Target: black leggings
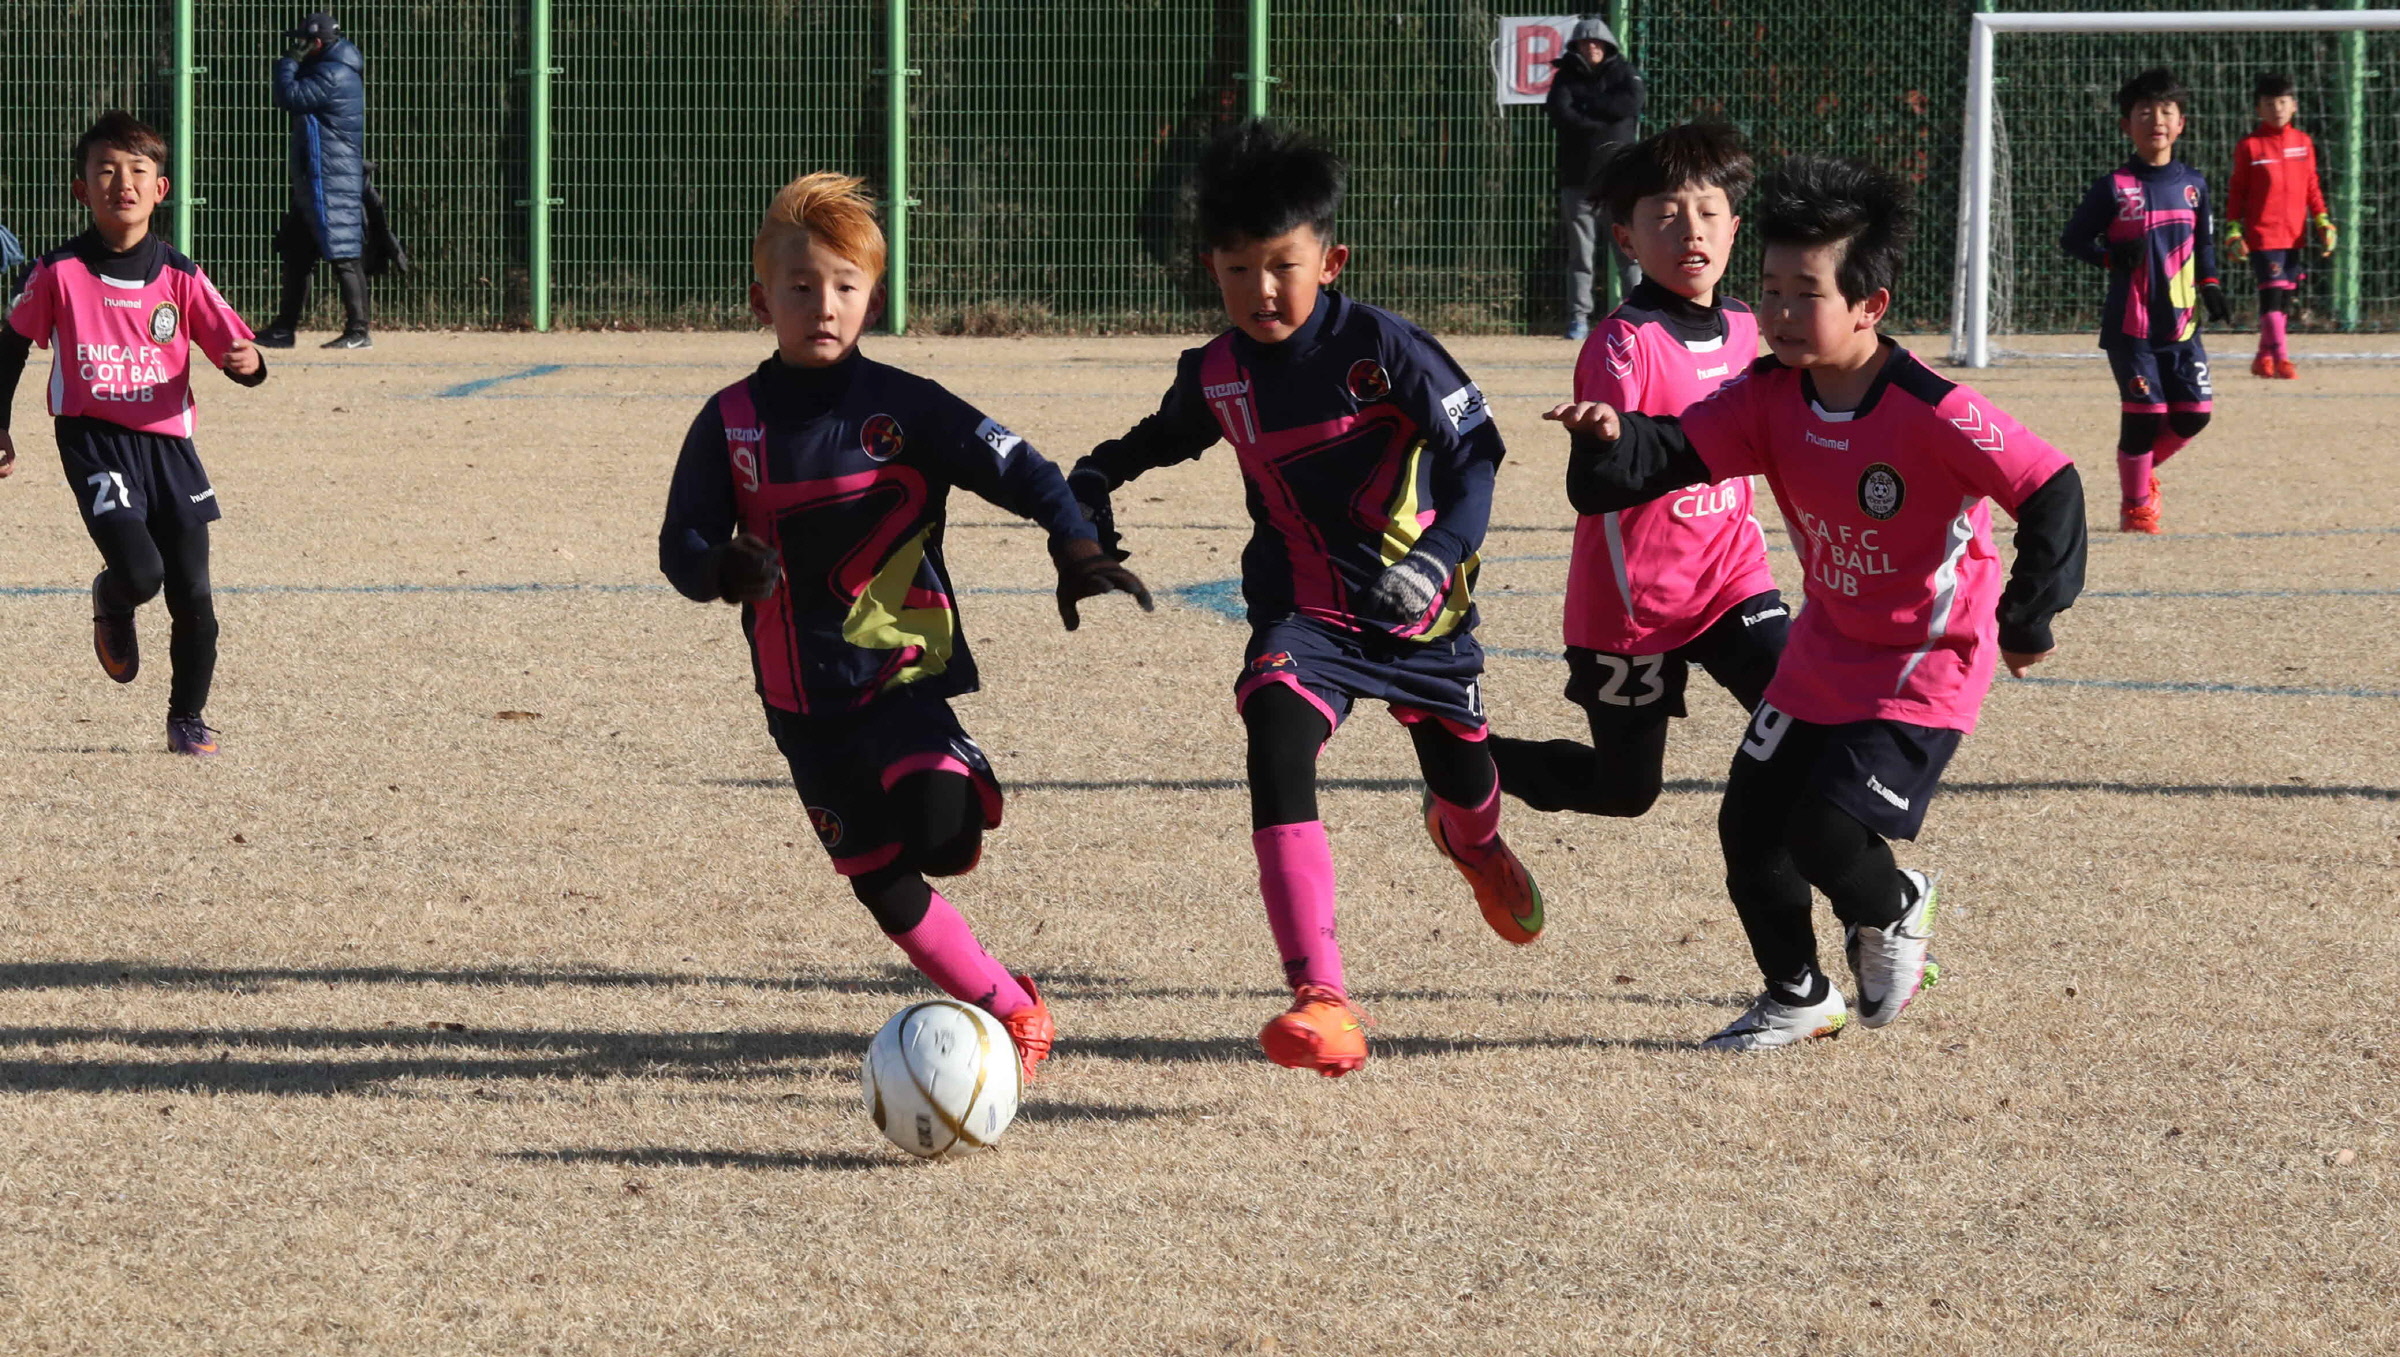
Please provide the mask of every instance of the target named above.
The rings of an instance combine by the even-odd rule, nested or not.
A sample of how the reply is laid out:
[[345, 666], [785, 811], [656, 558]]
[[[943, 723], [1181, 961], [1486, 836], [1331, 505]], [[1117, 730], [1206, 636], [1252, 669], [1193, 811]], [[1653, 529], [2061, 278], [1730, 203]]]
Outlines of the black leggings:
[[[1330, 723], [1316, 707], [1287, 686], [1278, 684], [1258, 689], [1243, 704], [1242, 715], [1248, 734], [1247, 766], [1254, 829], [1317, 821], [1316, 763], [1319, 752], [1332, 733]], [[1455, 805], [1479, 807], [1494, 794], [1498, 778], [1485, 743], [1463, 739], [1432, 718], [1408, 726], [1425, 782], [1437, 798]]]
[[2118, 447], [2121, 456], [2138, 456], [2151, 453], [2163, 428], [2186, 440], [2197, 436], [2210, 422], [2210, 413], [2203, 411], [2171, 411], [2163, 416], [2155, 412], [2122, 412], [2120, 418], [2120, 435]]
[[931, 888], [924, 878], [955, 876], [971, 870], [979, 860], [984, 822], [982, 806], [968, 777], [956, 772], [922, 772], [903, 777], [890, 788], [887, 809], [901, 837], [901, 853], [891, 864], [850, 878], [851, 889], [887, 934], [905, 933], [921, 922], [930, 904]]
[[111, 513], [89, 520], [88, 529], [106, 564], [99, 583], [100, 606], [113, 613], [127, 613], [163, 594], [171, 618], [170, 657], [172, 664], [169, 713], [196, 717], [204, 711], [213, 681], [219, 631], [210, 588], [208, 528], [206, 522], [182, 523], [167, 515], [147, 524], [133, 513]]
[[1788, 997], [1808, 1001], [1818, 963], [1812, 920], [1812, 885], [1827, 896], [1837, 917], [1847, 924], [1882, 927], [1899, 920], [1907, 910], [1904, 893], [1890, 846], [1880, 835], [1812, 789], [1795, 795], [1769, 764], [1737, 753], [1719, 815], [1719, 833], [1729, 893], [1748, 936], [1757, 963], [1769, 984], [1791, 991]]

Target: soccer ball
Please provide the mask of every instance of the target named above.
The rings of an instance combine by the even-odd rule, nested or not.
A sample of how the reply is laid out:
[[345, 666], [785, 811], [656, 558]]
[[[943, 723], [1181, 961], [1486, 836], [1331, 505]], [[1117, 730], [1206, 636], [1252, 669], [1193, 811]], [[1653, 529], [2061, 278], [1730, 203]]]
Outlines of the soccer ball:
[[869, 1118], [894, 1145], [920, 1158], [943, 1159], [992, 1147], [1015, 1118], [1021, 1094], [1021, 1069], [1016, 1049], [1004, 1025], [981, 1008], [949, 998], [912, 1004], [893, 1016], [872, 1039], [860, 1068], [863, 1103]]

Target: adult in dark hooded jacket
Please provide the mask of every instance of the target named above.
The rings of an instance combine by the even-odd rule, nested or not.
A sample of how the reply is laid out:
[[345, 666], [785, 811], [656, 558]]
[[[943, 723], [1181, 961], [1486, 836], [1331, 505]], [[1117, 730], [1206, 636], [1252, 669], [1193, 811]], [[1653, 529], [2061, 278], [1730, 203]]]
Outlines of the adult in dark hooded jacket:
[[[1583, 18], [1574, 29], [1566, 53], [1552, 62], [1555, 72], [1545, 106], [1557, 132], [1557, 187], [1567, 265], [1568, 339], [1584, 338], [1593, 311], [1594, 256], [1605, 239], [1604, 210], [1595, 199], [1608, 160], [1618, 149], [1639, 139], [1639, 118], [1645, 102], [1644, 86], [1632, 61], [1620, 55], [1616, 37], [1604, 21]], [[1639, 280], [1638, 269], [1609, 243], [1607, 247], [1619, 272], [1622, 293], [1630, 293]]]
[[342, 34], [332, 14], [310, 13], [284, 35], [290, 42], [289, 54], [277, 62], [274, 74], [274, 102], [291, 117], [290, 162], [292, 199], [275, 237], [282, 260], [282, 295], [276, 317], [257, 334], [256, 343], [270, 347], [291, 347], [318, 258], [332, 266], [345, 312], [345, 330], [323, 348], [370, 348], [366, 260], [367, 227], [364, 134], [366, 100], [362, 54]]

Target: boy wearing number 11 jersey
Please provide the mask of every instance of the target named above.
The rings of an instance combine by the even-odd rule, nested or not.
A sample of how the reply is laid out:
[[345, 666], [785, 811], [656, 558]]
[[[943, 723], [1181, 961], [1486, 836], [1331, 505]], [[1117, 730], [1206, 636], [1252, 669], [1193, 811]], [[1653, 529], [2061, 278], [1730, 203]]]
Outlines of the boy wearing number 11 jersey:
[[809, 819], [838, 874], [920, 972], [953, 997], [983, 1007], [1008, 1028], [1028, 1078], [1054, 1042], [1054, 1024], [1028, 977], [1008, 972], [983, 947], [960, 914], [925, 878], [966, 874], [978, 863], [984, 831], [1001, 823], [1002, 793], [982, 752], [961, 727], [947, 700], [978, 687], [942, 554], [947, 493], [959, 486], [1048, 529], [1064, 625], [1078, 627], [1077, 601], [1118, 589], [1151, 606], [1141, 582], [1100, 550], [1057, 469], [1023, 440], [932, 382], [869, 360], [855, 346], [880, 307], [885, 242], [858, 179], [822, 172], [793, 181], [778, 194], [753, 244], [752, 312], [775, 331], [778, 351], [712, 399], [692, 425], [678, 461], [659, 541], [661, 569], [687, 598], [739, 603], [769, 729], [789, 765]]

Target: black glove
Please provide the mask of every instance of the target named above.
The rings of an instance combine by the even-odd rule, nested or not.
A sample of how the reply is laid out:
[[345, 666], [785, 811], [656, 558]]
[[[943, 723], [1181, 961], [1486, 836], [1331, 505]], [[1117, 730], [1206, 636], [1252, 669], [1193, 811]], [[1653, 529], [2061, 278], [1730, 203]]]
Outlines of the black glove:
[[2107, 245], [2107, 264], [2110, 270], [2131, 273], [2146, 265], [2148, 250], [2144, 239], [2114, 241]]
[[2231, 323], [2231, 312], [2228, 300], [2221, 285], [2215, 282], [2204, 282], [2199, 287], [2201, 299], [2211, 322], [2222, 325]]
[[1114, 525], [1109, 486], [1105, 474], [1095, 469], [1080, 466], [1067, 477], [1068, 488], [1095, 530], [1100, 551], [1116, 562], [1128, 559], [1131, 554], [1122, 548], [1121, 538]]
[[781, 561], [774, 548], [753, 534], [741, 530], [729, 541], [712, 549], [709, 558], [711, 576], [718, 596], [728, 602], [748, 604], [762, 601], [774, 591], [781, 579]]
[[1078, 601], [1114, 591], [1132, 594], [1144, 611], [1154, 611], [1153, 599], [1142, 581], [1093, 541], [1077, 538], [1053, 546], [1052, 555], [1058, 572], [1057, 601], [1063, 625], [1069, 632], [1079, 629]]
[[1360, 615], [1393, 624], [1413, 623], [1422, 617], [1445, 591], [1452, 570], [1448, 564], [1421, 549], [1413, 551], [1387, 568], [1359, 599]]

